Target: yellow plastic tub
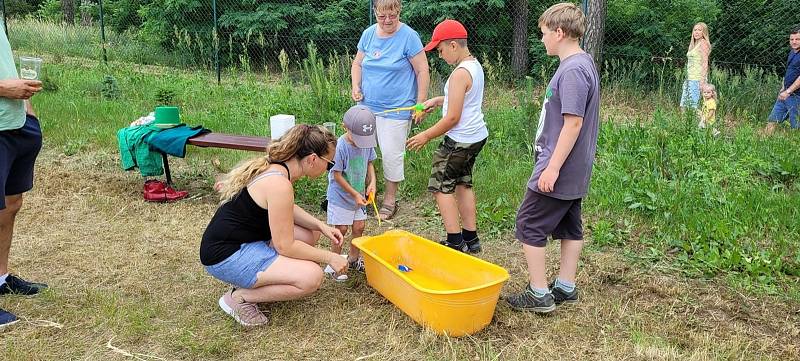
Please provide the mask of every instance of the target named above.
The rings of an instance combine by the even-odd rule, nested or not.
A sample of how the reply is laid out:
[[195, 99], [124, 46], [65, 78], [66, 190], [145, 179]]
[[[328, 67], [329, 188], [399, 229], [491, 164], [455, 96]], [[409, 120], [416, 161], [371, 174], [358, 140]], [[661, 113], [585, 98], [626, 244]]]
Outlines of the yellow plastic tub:
[[[356, 238], [352, 243], [363, 252], [368, 284], [421, 325], [428, 327], [438, 333], [453, 336], [472, 334], [482, 329], [491, 322], [503, 283], [509, 278], [508, 272], [501, 267], [404, 231], [392, 230], [377, 236]], [[411, 268], [404, 272], [398, 268]]]

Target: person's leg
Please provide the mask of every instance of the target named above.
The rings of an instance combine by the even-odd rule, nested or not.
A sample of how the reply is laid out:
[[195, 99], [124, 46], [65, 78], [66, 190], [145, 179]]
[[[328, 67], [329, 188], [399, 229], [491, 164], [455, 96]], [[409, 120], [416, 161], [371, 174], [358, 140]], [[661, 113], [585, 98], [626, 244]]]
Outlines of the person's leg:
[[454, 194], [447, 194], [440, 192], [434, 192], [434, 197], [437, 203], [438, 208], [442, 218], [445, 229], [448, 234], [457, 233], [461, 232], [458, 209], [459, 207]]
[[768, 117], [768, 122], [763, 130], [763, 134], [768, 135], [773, 134], [778, 124], [786, 119], [788, 114], [788, 109], [785, 102], [777, 99], [770, 114]]
[[297, 225], [295, 225], [294, 230], [294, 235], [295, 239], [306, 243], [312, 246], [316, 246], [321, 236], [321, 232], [317, 231], [312, 231]]
[[5, 208], [0, 210], [0, 277], [8, 273], [8, 264], [11, 242], [13, 235], [13, 230], [16, 216], [21, 207], [23, 202], [21, 193], [16, 195], [5, 196]]
[[[407, 138], [410, 123], [406, 120], [400, 120], [381, 117], [376, 117], [377, 135], [378, 145], [380, 149], [384, 180], [385, 180], [384, 189], [383, 207], [394, 211], [396, 206], [398, 189], [400, 184], [404, 179], [404, 168], [405, 142]], [[382, 219], [391, 219], [392, 214], [384, 212], [380, 215]]]
[[[331, 242], [331, 251], [337, 254], [341, 254], [344, 244], [340, 244], [338, 245], [333, 242]], [[345, 225], [336, 225], [335, 228], [341, 232], [342, 236], [346, 238], [348, 232], [349, 226]]]
[[322, 269], [314, 262], [279, 256], [266, 270], [257, 273], [257, 280], [252, 288], [237, 288], [231, 295], [234, 300], [241, 302], [255, 303], [284, 301], [298, 299], [314, 293], [322, 283], [323, 275]]
[[471, 186], [470, 186], [460, 184], [456, 186], [456, 191], [455, 196], [457, 201], [458, 211], [463, 229], [473, 231], [477, 231], [477, 219], [476, 200], [474, 192]]
[[528, 268], [530, 285], [535, 289], [546, 289], [548, 288], [546, 273], [546, 250], [545, 246], [534, 246], [526, 244], [523, 244], [523, 252], [525, 256]]
[[790, 123], [791, 129], [796, 129], [800, 128], [800, 123], [798, 123], [798, 117], [800, 117], [800, 95], [793, 95], [786, 99], [788, 116]]
[[[352, 239], [358, 238], [362, 236], [365, 229], [366, 224], [365, 220], [354, 220], [352, 228]], [[351, 241], [348, 254], [348, 262], [352, 263], [357, 261], [360, 257], [360, 252], [358, 248], [352, 245], [352, 240]]]

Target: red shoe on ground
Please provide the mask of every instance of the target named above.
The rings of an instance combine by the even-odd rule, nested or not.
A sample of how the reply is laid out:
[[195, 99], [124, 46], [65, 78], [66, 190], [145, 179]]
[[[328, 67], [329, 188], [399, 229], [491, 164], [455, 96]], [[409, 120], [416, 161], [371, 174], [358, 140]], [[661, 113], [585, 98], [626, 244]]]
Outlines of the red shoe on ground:
[[143, 195], [145, 200], [151, 202], [175, 202], [188, 196], [188, 191], [178, 191], [161, 181], [155, 180], [149, 180], [144, 183]]

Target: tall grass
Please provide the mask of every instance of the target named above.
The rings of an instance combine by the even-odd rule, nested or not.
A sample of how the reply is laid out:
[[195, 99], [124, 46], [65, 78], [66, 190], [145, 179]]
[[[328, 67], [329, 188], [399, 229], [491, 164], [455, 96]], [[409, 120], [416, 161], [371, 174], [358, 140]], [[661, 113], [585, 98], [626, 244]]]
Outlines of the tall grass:
[[[34, 18], [8, 19], [8, 30], [9, 40], [13, 47], [26, 53], [41, 54], [46, 54], [57, 57], [78, 57], [101, 60], [103, 55], [103, 45], [99, 25], [86, 26], [61, 24], [45, 21]], [[192, 65], [209, 66], [211, 57], [200, 58], [186, 55], [197, 53], [194, 48], [204, 46], [196, 40], [199, 38], [185, 32], [175, 32], [175, 51], [169, 51], [162, 48], [159, 44], [139, 39], [135, 34], [130, 32], [118, 33], [106, 26], [106, 42], [105, 46], [107, 58], [112, 61], [124, 61], [142, 64], [181, 65]]]
[[[800, 140], [795, 133], [782, 133], [763, 140], [754, 135], [772, 100], [762, 91], [777, 81], [775, 75], [751, 69], [736, 73], [715, 69], [711, 80], [717, 84], [725, 117], [741, 117], [718, 138], [697, 129], [692, 114], [681, 115], [677, 110], [681, 73], [639, 63], [610, 63], [603, 74], [604, 87], [636, 100], [638, 116], [619, 117], [615, 108], [604, 107], [593, 182], [584, 206], [588, 231], [595, 247], [624, 247], [634, 249], [638, 257], [657, 262], [674, 262], [691, 274], [708, 276], [733, 273], [738, 281], [772, 287], [800, 273], [800, 258], [797, 248], [800, 195]], [[124, 64], [108, 68], [71, 63], [48, 64], [48, 73], [61, 90], [36, 96], [48, 142], [72, 155], [92, 147], [116, 152], [113, 133], [155, 106], [159, 89], [172, 88], [186, 123], [201, 124], [216, 131], [266, 136], [269, 116], [279, 113], [295, 114], [300, 123], [339, 122], [344, 111], [350, 106], [347, 63], [342, 57], [331, 56], [324, 63], [311, 46], [310, 56], [295, 63], [285, 55], [280, 58], [282, 74], [277, 81], [263, 81], [254, 76], [227, 76], [222, 86], [210, 86], [209, 74], [167, 68], [146, 74]], [[542, 85], [550, 75], [543, 73], [510, 88], [490, 85], [486, 90], [485, 116], [492, 136], [475, 164], [475, 188], [478, 199], [479, 226], [488, 240], [506, 236], [513, 227], [514, 215], [532, 168], [531, 143], [539, 111]], [[420, 151], [406, 153], [407, 174], [401, 190], [405, 198], [428, 197], [425, 190], [436, 140]], [[206, 160], [217, 157], [229, 166], [252, 154], [193, 149], [187, 161], [198, 165], [194, 179], [206, 181], [213, 178]], [[324, 180], [301, 183], [299, 201], [314, 205], [324, 196]], [[108, 73], [118, 78], [121, 97], [116, 101], [103, 100], [98, 85]], [[421, 127], [430, 126], [441, 114], [433, 113]], [[288, 72], [294, 63], [301, 71], [294, 77]], [[440, 95], [441, 89], [432, 89], [431, 96]], [[433, 208], [425, 211], [435, 215]]]

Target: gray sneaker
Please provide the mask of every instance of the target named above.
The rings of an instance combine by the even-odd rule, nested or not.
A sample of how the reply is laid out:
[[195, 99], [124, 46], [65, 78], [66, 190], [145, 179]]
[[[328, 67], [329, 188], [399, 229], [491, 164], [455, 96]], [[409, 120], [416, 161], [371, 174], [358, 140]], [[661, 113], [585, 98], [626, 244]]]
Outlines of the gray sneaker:
[[506, 301], [510, 306], [513, 309], [517, 311], [529, 311], [543, 314], [551, 312], [556, 308], [554, 297], [552, 293], [545, 294], [544, 296], [538, 297], [535, 295], [533, 290], [529, 284], [522, 293], [511, 295], [506, 297]]
[[258, 308], [257, 304], [246, 302], [238, 302], [231, 297], [233, 290], [232, 290], [225, 293], [219, 300], [219, 305], [222, 309], [224, 311], [231, 316], [240, 324], [247, 327], [254, 326], [259, 326], [267, 324], [268, 319]]
[[568, 304], [573, 304], [579, 302], [577, 286], [572, 292], [567, 292], [560, 288], [555, 286], [555, 280], [548, 286], [554, 298], [555, 305]]

